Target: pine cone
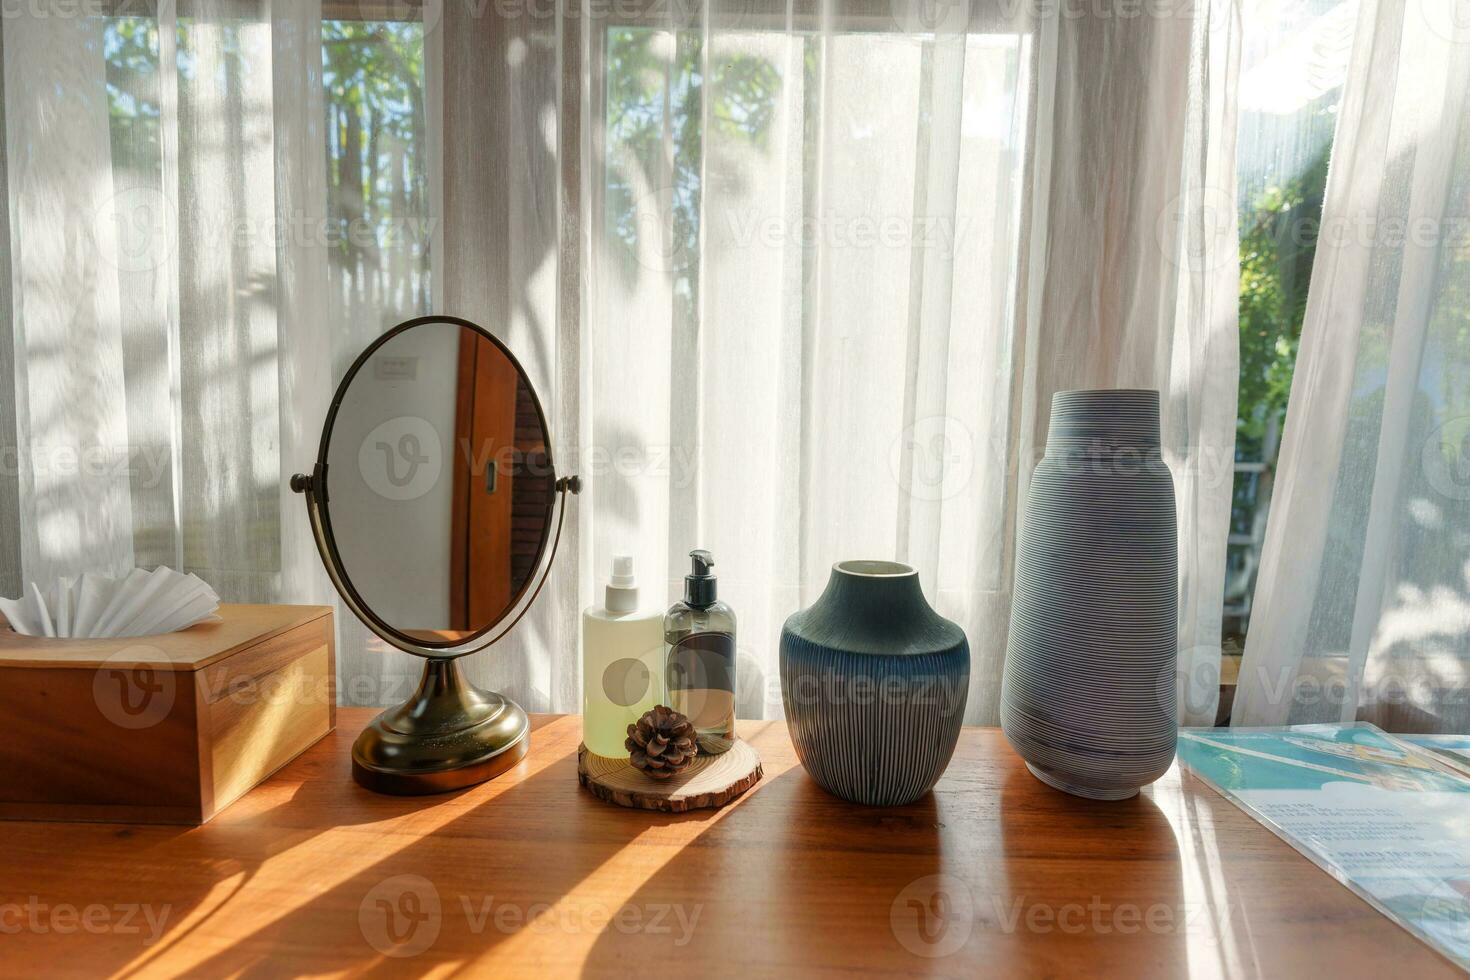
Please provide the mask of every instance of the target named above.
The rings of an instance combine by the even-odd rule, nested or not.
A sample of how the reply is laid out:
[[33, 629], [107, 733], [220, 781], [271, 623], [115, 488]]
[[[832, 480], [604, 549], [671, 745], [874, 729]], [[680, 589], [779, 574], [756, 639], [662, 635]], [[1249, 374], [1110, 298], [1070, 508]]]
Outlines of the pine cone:
[[695, 729], [689, 718], [667, 706], [659, 705], [642, 715], [636, 723], [628, 725], [625, 746], [629, 752], [632, 765], [654, 779], [667, 779], [682, 771], [691, 763], [698, 752]]

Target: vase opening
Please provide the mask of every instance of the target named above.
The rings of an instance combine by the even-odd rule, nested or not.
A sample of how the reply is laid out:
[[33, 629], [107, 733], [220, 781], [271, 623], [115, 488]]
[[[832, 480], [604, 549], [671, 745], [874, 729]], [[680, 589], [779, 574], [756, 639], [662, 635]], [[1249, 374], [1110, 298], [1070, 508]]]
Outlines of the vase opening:
[[841, 574], [872, 578], [890, 578], [903, 577], [917, 574], [913, 567], [899, 562], [882, 560], [850, 560], [836, 563], [833, 569]]

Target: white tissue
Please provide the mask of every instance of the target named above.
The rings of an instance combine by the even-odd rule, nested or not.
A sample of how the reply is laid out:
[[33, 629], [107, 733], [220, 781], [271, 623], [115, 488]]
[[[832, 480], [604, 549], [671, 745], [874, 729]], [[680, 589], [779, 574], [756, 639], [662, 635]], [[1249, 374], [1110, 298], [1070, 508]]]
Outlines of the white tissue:
[[131, 637], [172, 632], [203, 622], [218, 622], [219, 597], [209, 585], [195, 575], [180, 573], [164, 565], [150, 571], [136, 567], [121, 578], [88, 573], [76, 578], [60, 578], [43, 591], [34, 583], [29, 583], [21, 599], [0, 598], [0, 611], [17, 633], [34, 636], [86, 638]]

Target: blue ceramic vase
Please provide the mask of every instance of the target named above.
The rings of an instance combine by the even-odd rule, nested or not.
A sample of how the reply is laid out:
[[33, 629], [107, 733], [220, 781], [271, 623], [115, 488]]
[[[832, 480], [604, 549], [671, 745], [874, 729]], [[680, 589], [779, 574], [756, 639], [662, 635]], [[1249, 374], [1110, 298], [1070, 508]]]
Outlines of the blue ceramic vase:
[[961, 727], [968, 693], [970, 658], [964, 630], [931, 609], [922, 592], [916, 571], [907, 565], [884, 561], [848, 561], [834, 566], [826, 589], [814, 605], [789, 617], [783, 628], [780, 643], [780, 667], [785, 715], [799, 760], [813, 779], [829, 792], [852, 802], [882, 806], [907, 804], [933, 788], [951, 759]]

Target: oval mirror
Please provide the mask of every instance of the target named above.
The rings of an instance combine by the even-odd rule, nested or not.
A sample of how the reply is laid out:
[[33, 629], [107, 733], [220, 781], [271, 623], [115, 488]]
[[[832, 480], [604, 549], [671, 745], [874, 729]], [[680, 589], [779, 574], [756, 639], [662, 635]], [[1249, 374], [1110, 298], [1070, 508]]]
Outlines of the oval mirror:
[[324, 545], [335, 561], [339, 586], [369, 622], [410, 652], [439, 657], [457, 657], [514, 611], [537, 575], [551, 530], [556, 494], [548, 428], [540, 402], [522, 366], [501, 342], [471, 322], [444, 315], [409, 320], [381, 336], [360, 355], [341, 382], [324, 425], [316, 487]]

